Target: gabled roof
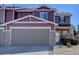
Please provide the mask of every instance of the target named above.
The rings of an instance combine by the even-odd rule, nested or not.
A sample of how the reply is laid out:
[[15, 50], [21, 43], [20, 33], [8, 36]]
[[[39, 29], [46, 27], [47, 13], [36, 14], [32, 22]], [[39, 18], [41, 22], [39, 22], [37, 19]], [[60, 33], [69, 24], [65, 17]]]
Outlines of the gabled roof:
[[44, 5], [40, 5], [39, 7], [34, 8], [34, 10], [38, 10], [37, 9], [42, 7], [46, 7], [54, 11], [58, 11], [57, 10], [56, 8], [52, 8], [47, 5], [43, 4]]
[[33, 10], [34, 9], [26, 8], [22, 8], [20, 9], [15, 10], [18, 12], [32, 12]]
[[41, 7], [46, 7], [53, 11], [57, 11], [57, 9], [56, 8], [52, 8], [47, 5], [43, 4], [41, 5], [40, 6], [35, 8], [36, 7], [32, 8], [28, 8], [16, 7], [1, 7], [0, 9], [4, 9], [15, 10], [19, 12], [22, 11], [20, 12], [30, 11], [28, 12], [36, 10]]
[[4, 8], [0, 8], [0, 9], [11, 10], [15, 10], [22, 9], [24, 8], [8, 8], [2, 7]]
[[26, 18], [31, 17], [41, 20], [47, 23], [55, 24], [58, 25], [58, 24], [47, 20], [43, 19], [40, 18], [32, 15], [27, 15], [29, 16], [25, 16], [21, 18], [14, 20], [10, 21], [0, 25], [0, 26], [4, 26], [11, 23], [14, 23], [21, 20]]
[[45, 7], [52, 11], [57, 11], [57, 9], [56, 8], [52, 8], [47, 5], [43, 5], [45, 4], [41, 5], [35, 8], [36, 7], [32, 8], [24, 8], [16, 9], [17, 12], [27, 12], [25, 11], [30, 12], [35, 10], [36, 12], [38, 8]]

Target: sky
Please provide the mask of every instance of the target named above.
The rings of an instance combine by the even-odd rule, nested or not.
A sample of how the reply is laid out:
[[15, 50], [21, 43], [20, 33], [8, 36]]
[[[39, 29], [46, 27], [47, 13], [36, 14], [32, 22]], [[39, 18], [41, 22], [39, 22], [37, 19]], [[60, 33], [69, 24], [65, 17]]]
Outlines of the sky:
[[[70, 12], [72, 14], [71, 19], [71, 24], [75, 26], [77, 28], [78, 23], [79, 25], [79, 4], [45, 4], [48, 6], [52, 8], [56, 8], [57, 10], [57, 12]], [[15, 4], [15, 6], [20, 7], [33, 8], [40, 6], [42, 4]], [[6, 5], [4, 6], [13, 6], [8, 4]]]

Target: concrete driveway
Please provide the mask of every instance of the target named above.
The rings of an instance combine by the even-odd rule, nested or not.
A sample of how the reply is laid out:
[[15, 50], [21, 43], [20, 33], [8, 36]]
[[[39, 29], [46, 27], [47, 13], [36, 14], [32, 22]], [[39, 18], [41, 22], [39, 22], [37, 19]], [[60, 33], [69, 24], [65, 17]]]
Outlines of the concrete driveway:
[[6, 54], [10, 55], [14, 55], [18, 54], [25, 55], [46, 55], [50, 54], [49, 51], [49, 47], [47, 46], [9, 46], [7, 47], [0, 47], [0, 54], [3, 55], [8, 55]]
[[79, 55], [79, 45], [73, 45], [75, 46], [71, 46], [69, 49], [67, 46], [62, 46], [61, 48], [58, 46], [55, 47], [53, 53], [55, 55]]

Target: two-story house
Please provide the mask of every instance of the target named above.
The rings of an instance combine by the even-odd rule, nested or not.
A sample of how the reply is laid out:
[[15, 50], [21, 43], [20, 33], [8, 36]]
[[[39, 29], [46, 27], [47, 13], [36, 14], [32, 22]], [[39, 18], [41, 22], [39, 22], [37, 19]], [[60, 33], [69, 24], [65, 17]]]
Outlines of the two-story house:
[[65, 32], [70, 32], [71, 30], [70, 25], [71, 27], [71, 18], [72, 14], [68, 12], [57, 12], [57, 9], [55, 8], [51, 8], [45, 5], [41, 5], [43, 6], [38, 6], [40, 7], [30, 9], [26, 8], [18, 8], [8, 7], [0, 8], [0, 22], [1, 24], [4, 23], [17, 19], [28, 15], [32, 15], [46, 20], [57, 23], [58, 25], [57, 30], [56, 28], [57, 31], [62, 33]]
[[[48, 31], [46, 30], [46, 32], [44, 32], [46, 28], [47, 29], [47, 28], [50, 29], [51, 31], [59, 32], [59, 33], [67, 33], [68, 32], [72, 33], [72, 28], [71, 28], [71, 19], [70, 19], [72, 15], [71, 15], [71, 13], [68, 12], [63, 12], [61, 13], [61, 12], [57, 12], [57, 9], [56, 8], [51, 8], [45, 5], [42, 5], [36, 8], [29, 9], [29, 8], [2, 7], [2, 8], [0, 8], [0, 23], [1, 24], [0, 27], [3, 27], [5, 31], [9, 32], [9, 33], [7, 33], [6, 35], [8, 34], [8, 35], [10, 35], [10, 43], [9, 44], [15, 45], [15, 44], [18, 45], [18, 44], [26, 44], [27, 41], [27, 44], [37, 44], [37, 42], [38, 42], [38, 46], [40, 44], [41, 41], [41, 44], [48, 44], [48, 41], [50, 42], [47, 38], [50, 38], [48, 37], [49, 35], [47, 36], [46, 33], [48, 33]], [[27, 35], [28, 38], [28, 35], [27, 34], [28, 33], [28, 30], [27, 30], [27, 33], [25, 35], [23, 35], [26, 31], [25, 30], [15, 30], [15, 29], [21, 29], [24, 28], [25, 29], [26, 27], [28, 27], [32, 29], [35, 28], [35, 29], [40, 29], [40, 26], [42, 28], [43, 31], [40, 30], [36, 30], [37, 32], [34, 31], [32, 30], [29, 30], [30, 32], [29, 32], [30, 34], [29, 35], [31, 35], [33, 37], [33, 35], [31, 35], [31, 33], [33, 33], [37, 36], [36, 38], [38, 37], [38, 38], [41, 38], [41, 39], [38, 39], [38, 41], [35, 39], [34, 40], [31, 38], [29, 36], [30, 40], [26, 40], [26, 38], [24, 39], [24, 37], [26, 37], [25, 35]], [[38, 32], [39, 31], [41, 33], [41, 35]], [[35, 33], [38, 33], [38, 35], [36, 34]], [[25, 31], [25, 32], [22, 32], [22, 31]], [[6, 37], [9, 38], [9, 36]], [[28, 42], [31, 42], [31, 43], [28, 43]], [[44, 35], [46, 35], [45, 37]], [[55, 37], [53, 36], [53, 38]], [[31, 41], [33, 41], [32, 43]], [[43, 34], [45, 34], [43, 35]], [[20, 35], [18, 36], [18, 35]], [[11, 40], [13, 40], [11, 41]], [[44, 29], [44, 30], [43, 30]], [[22, 35], [21, 35], [22, 34]], [[44, 37], [43, 36], [44, 36]], [[44, 38], [45, 38], [45, 39]], [[23, 40], [22, 39], [23, 39]], [[52, 42], [52, 41], [51, 41]], [[17, 43], [18, 42], [18, 43]]]

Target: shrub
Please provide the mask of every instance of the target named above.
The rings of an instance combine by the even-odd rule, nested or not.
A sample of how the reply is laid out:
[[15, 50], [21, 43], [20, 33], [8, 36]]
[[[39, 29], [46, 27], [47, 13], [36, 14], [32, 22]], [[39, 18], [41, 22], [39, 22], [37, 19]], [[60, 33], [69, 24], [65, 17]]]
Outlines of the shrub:
[[76, 40], [71, 40], [71, 44], [73, 45], [77, 45], [78, 43], [78, 41]]
[[67, 45], [67, 39], [65, 37], [62, 42], [63, 42], [63, 45]]
[[70, 42], [71, 44], [71, 40], [69, 39], [64, 38], [63, 41], [63, 45], [67, 45], [67, 42]]
[[67, 45], [67, 42], [70, 42], [71, 45], [78, 45], [78, 41], [77, 40], [69, 39], [64, 38], [63, 40], [62, 38], [63, 45]]

